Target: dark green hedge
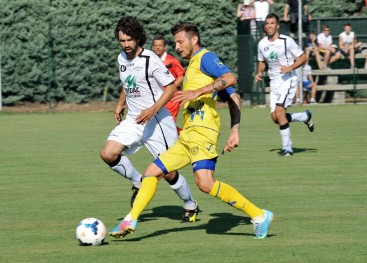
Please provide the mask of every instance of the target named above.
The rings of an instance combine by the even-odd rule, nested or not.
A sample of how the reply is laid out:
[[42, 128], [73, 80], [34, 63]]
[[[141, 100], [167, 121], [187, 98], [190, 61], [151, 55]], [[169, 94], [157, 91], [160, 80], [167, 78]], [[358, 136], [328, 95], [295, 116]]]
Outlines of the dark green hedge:
[[[204, 44], [210, 49], [216, 52], [233, 71], [237, 73], [236, 11], [237, 5], [240, 1], [219, 0], [215, 1], [209, 0], [175, 0], [127, 0], [123, 1], [111, 0], [88, 1], [84, 0], [14, 0], [10, 1], [2, 1], [0, 10], [1, 44], [1, 68], [3, 105], [11, 105], [21, 101], [39, 102], [56, 101], [80, 103], [102, 99], [104, 89], [108, 89], [108, 100], [117, 99], [121, 85], [119, 80], [116, 59], [120, 49], [118, 44], [114, 37], [115, 24], [122, 15], [132, 15], [138, 17], [144, 26], [149, 38], [145, 48], [150, 48], [151, 40], [155, 34], [160, 33], [166, 34], [171, 42], [170, 27], [176, 22], [186, 20], [194, 21], [200, 28]], [[324, 0], [323, 3], [333, 2], [332, 15], [345, 15], [347, 12], [339, 12], [347, 7], [353, 12], [358, 9], [357, 1], [352, 1], [347, 5], [341, 0], [328, 1]], [[277, 1], [273, 8], [281, 17], [285, 1]], [[174, 52], [172, 44], [168, 50]], [[319, 5], [321, 1], [311, 1]]]

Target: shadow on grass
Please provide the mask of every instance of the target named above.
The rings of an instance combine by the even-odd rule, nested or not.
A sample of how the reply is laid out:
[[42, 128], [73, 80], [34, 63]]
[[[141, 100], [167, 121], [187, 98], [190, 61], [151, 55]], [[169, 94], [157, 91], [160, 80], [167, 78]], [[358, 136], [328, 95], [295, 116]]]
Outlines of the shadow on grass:
[[[317, 153], [318, 151], [318, 149], [312, 148], [293, 148], [293, 152], [296, 153], [306, 152], [309, 153]], [[280, 154], [282, 150], [283, 149], [276, 148], [278, 149], [271, 149], [268, 151], [272, 152], [277, 151], [277, 154]]]
[[[253, 236], [255, 233], [232, 232], [228, 232], [232, 229], [240, 225], [247, 225], [252, 224], [249, 217], [240, 216], [234, 215], [230, 213], [215, 213], [209, 215], [212, 217], [206, 224], [198, 225], [194, 223], [181, 223], [179, 227], [168, 229], [160, 230], [144, 236], [136, 238], [131, 238], [120, 240], [114, 240], [114, 242], [125, 241], [139, 241], [145, 239], [159, 236], [175, 232], [205, 230], [207, 234], [226, 235], [238, 235]], [[139, 222], [140, 224], [147, 221], [156, 220], [163, 217], [173, 220], [181, 221], [183, 213], [182, 207], [176, 206], [160, 206], [150, 210], [146, 210], [144, 214], [140, 217]], [[151, 211], [151, 213], [146, 213], [147, 211]]]

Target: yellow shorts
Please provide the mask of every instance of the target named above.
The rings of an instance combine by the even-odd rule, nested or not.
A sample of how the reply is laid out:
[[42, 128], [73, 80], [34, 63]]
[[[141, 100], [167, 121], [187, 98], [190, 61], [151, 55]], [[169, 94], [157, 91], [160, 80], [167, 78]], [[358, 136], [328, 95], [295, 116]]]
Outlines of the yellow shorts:
[[206, 128], [194, 126], [183, 130], [181, 132], [178, 139], [168, 150], [161, 154], [155, 162], [163, 171], [163, 172], [168, 173], [179, 169], [189, 164], [204, 160], [210, 160], [214, 159], [218, 156], [216, 151], [217, 145], [217, 141], [219, 136], [219, 132]]

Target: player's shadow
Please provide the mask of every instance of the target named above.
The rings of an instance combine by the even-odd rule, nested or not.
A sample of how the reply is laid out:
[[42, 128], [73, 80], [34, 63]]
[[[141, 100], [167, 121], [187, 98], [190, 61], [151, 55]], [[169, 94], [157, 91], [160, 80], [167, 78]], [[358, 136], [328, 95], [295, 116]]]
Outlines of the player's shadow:
[[[318, 149], [312, 148], [292, 148], [294, 153], [298, 153], [305, 152], [314, 153], [318, 152]], [[275, 149], [271, 149], [268, 151], [272, 152], [277, 151], [278, 154], [280, 154], [282, 150], [282, 149], [277, 148]]]
[[[152, 209], [146, 209], [140, 217], [138, 222], [145, 222], [159, 219], [160, 218], [165, 217], [172, 220], [176, 220], [179, 221], [183, 219], [183, 207], [175, 206], [159, 206], [161, 207], [156, 207]], [[118, 218], [119, 221], [123, 219], [124, 218]], [[198, 222], [201, 219], [197, 219]]]
[[[242, 235], [253, 236], [253, 233], [237, 232], [232, 232], [231, 230], [236, 227], [240, 225], [247, 225], [251, 224], [250, 218], [248, 217], [234, 215], [230, 213], [215, 213], [209, 215], [212, 217], [206, 224], [198, 225], [195, 223], [181, 223], [178, 227], [169, 229], [159, 230], [147, 235], [135, 238], [130, 238], [119, 240], [113, 240], [116, 241], [139, 241], [145, 239], [159, 236], [168, 234], [174, 232], [205, 230], [207, 234], [226, 235]], [[139, 220], [139, 224], [147, 221], [156, 220], [163, 217], [166, 217], [172, 220], [179, 222], [182, 220], [182, 207], [176, 206], [162, 206], [151, 209], [151, 213], [143, 213]]]

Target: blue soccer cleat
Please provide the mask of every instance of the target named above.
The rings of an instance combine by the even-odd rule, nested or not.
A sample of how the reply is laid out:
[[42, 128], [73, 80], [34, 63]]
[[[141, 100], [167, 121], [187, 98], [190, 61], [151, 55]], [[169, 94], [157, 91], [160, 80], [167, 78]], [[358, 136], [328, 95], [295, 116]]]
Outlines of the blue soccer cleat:
[[260, 223], [254, 223], [253, 221], [255, 233], [255, 238], [253, 239], [265, 239], [268, 235], [268, 231], [273, 220], [273, 214], [271, 211], [265, 210], [264, 210], [266, 217], [264, 221]]
[[137, 220], [127, 220], [123, 219], [110, 233], [109, 231], [109, 236], [112, 236], [116, 238], [120, 238], [120, 239], [124, 237], [128, 234], [132, 234], [136, 229], [137, 225]]

